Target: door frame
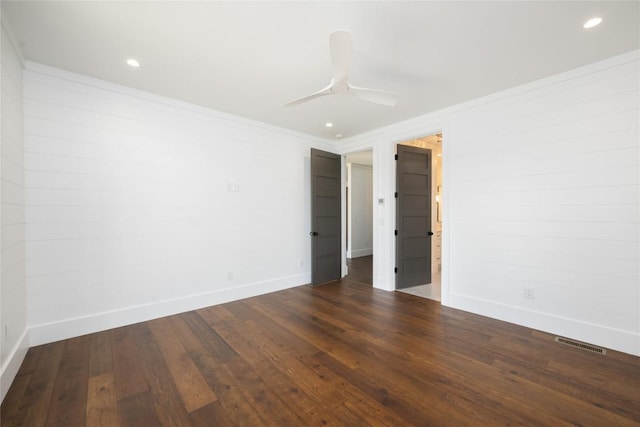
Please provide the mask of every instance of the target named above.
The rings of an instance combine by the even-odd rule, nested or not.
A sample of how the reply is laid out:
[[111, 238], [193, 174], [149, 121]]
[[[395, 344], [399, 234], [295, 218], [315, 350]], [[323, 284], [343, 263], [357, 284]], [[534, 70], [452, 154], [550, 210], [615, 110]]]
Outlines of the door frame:
[[[441, 210], [442, 214], [441, 305], [450, 306], [450, 234], [451, 230], [450, 197], [452, 193], [451, 170], [451, 126], [447, 120], [437, 120], [391, 134], [383, 132], [370, 134], [366, 138], [359, 138], [338, 148], [343, 160], [342, 167], [346, 171], [345, 154], [373, 149], [373, 194], [374, 200], [373, 223], [373, 251], [375, 259], [372, 279], [374, 288], [386, 291], [395, 291], [395, 274], [393, 270], [395, 262], [395, 238], [393, 234], [395, 227], [395, 206], [392, 199], [395, 191], [395, 148], [396, 144], [434, 134], [442, 134], [442, 205]], [[343, 274], [346, 274], [346, 234], [343, 226]], [[343, 210], [346, 203], [345, 182], [346, 178], [343, 173], [342, 192]], [[345, 211], [341, 217], [346, 221]]]
[[[374, 202], [372, 207], [373, 211], [372, 235], [372, 253], [375, 258], [375, 252], [376, 226], [375, 228], [376, 214], [375, 204], [376, 196], [376, 189], [375, 168], [376, 170], [375, 150], [373, 146], [365, 146], [342, 153], [341, 157], [342, 161], [342, 180], [341, 184], [342, 194], [342, 212], [341, 216], [342, 220], [342, 275], [344, 278], [348, 273], [347, 258], [347, 251], [346, 247], [347, 239], [347, 189], [347, 163], [346, 159], [347, 155], [353, 154], [366, 151], [372, 151], [373, 153], [372, 171], [373, 191], [373, 200]], [[372, 278], [373, 285], [375, 288], [375, 274]]]
[[[396, 147], [409, 141], [439, 134], [442, 136], [442, 156], [441, 167], [442, 191], [440, 192], [441, 198], [442, 231], [441, 238], [441, 274], [440, 278], [441, 284], [441, 305], [449, 306], [450, 294], [450, 257], [449, 251], [450, 219], [450, 200], [449, 195], [451, 190], [450, 169], [450, 145], [448, 142], [450, 138], [450, 131], [448, 126], [442, 125], [409, 136], [395, 139], [384, 148], [390, 158], [394, 158], [396, 153]], [[394, 270], [396, 260], [395, 256], [396, 252], [396, 240], [394, 235], [391, 241], [392, 255], [389, 261], [390, 264], [388, 278], [390, 286], [384, 288], [388, 290], [395, 290], [395, 286], [396, 280]], [[396, 163], [394, 159], [392, 169], [389, 178], [389, 186], [395, 190], [397, 184], [396, 179]], [[395, 228], [397, 219], [395, 206], [389, 211], [390, 219], [390, 223], [388, 226], [392, 234]]]

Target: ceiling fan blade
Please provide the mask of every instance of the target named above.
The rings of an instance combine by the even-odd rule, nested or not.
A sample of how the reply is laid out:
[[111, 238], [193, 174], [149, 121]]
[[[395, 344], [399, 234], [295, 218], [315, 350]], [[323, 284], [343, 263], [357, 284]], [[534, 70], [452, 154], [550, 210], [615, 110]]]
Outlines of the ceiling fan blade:
[[352, 53], [352, 35], [349, 31], [343, 30], [337, 30], [330, 34], [330, 55], [332, 64], [333, 76], [334, 82], [339, 83], [346, 81], [350, 68]]
[[393, 106], [397, 103], [398, 99], [397, 95], [393, 93], [381, 90], [358, 87], [350, 85], [347, 92], [361, 99], [374, 103], [381, 105], [388, 106]]
[[290, 106], [294, 106], [308, 101], [322, 96], [332, 94], [333, 80], [328, 86], [318, 91], [308, 95], [290, 102], [284, 105], [286, 107]]

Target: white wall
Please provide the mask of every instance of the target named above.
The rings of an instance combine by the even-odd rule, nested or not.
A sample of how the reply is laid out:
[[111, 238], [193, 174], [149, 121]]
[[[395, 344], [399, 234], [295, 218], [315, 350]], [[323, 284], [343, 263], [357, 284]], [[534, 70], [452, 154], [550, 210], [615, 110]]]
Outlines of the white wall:
[[25, 269], [24, 182], [23, 127], [22, 72], [21, 60], [5, 30], [3, 22], [1, 38], [1, 72], [0, 161], [0, 191], [1, 197], [0, 226], [0, 272], [0, 401], [3, 399], [26, 353], [28, 346], [26, 304]]
[[347, 256], [349, 258], [355, 258], [365, 256], [372, 255], [373, 233], [373, 213], [372, 209], [373, 205], [372, 192], [372, 167], [370, 166], [351, 163], [347, 165], [348, 167], [349, 197], [348, 201], [349, 207], [349, 223], [348, 227], [349, 233]]
[[[443, 304], [634, 354], [640, 355], [639, 215], [639, 51], [617, 57], [344, 141], [341, 150], [345, 153], [373, 146], [375, 163], [374, 198], [384, 197], [387, 202], [374, 210], [376, 264], [374, 268], [374, 286], [393, 290], [393, 240], [394, 206], [391, 202], [394, 185], [393, 145], [400, 141], [443, 130]], [[524, 287], [535, 288], [535, 300], [524, 299]]]
[[82, 334], [310, 282], [309, 199], [309, 147], [329, 150], [333, 148], [307, 136], [28, 62], [25, 74], [25, 148], [28, 312], [32, 346]]

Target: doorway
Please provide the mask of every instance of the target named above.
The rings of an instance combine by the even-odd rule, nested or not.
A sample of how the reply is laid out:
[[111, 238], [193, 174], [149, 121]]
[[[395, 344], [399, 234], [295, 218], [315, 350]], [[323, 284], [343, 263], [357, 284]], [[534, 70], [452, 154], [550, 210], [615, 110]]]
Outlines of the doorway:
[[[400, 235], [396, 239], [396, 269], [407, 269], [396, 273], [396, 290], [435, 300], [441, 301], [441, 272], [442, 268], [441, 257], [442, 233], [442, 135], [440, 133], [403, 142], [396, 146], [397, 152], [408, 152], [417, 163], [403, 168], [398, 164], [398, 172], [406, 174], [409, 185], [409, 196], [403, 200], [397, 199], [397, 222], [402, 221], [398, 226]], [[407, 188], [398, 176], [396, 185]], [[401, 226], [408, 226], [403, 231]], [[422, 200], [429, 200], [425, 204]]]
[[349, 279], [372, 285], [373, 255], [373, 150], [362, 151], [345, 155], [346, 171], [346, 199], [347, 203], [346, 210], [346, 261]]

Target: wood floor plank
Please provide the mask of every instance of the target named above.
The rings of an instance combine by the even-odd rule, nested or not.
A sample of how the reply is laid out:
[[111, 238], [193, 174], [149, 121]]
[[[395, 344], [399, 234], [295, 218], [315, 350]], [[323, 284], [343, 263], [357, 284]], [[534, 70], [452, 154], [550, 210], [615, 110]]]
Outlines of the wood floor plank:
[[[517, 375], [512, 370], [506, 371], [489, 369], [484, 365], [476, 367], [472, 362], [454, 358], [448, 361], [448, 366], [457, 372], [464, 372], [469, 380], [474, 380], [484, 384], [491, 384], [491, 390], [498, 390], [501, 396], [510, 401], [510, 406], [524, 412], [538, 425], [607, 425], [606, 421], [599, 417], [604, 416], [609, 419], [612, 425], [620, 426], [633, 425], [632, 420], [626, 420], [614, 413], [606, 413], [600, 409], [569, 395], [563, 394], [561, 390], [548, 388]], [[487, 389], [486, 393], [496, 393], [491, 391]], [[528, 413], [524, 408], [531, 408]], [[521, 390], [527, 390], [526, 394]]]
[[161, 426], [171, 427], [176, 426], [187, 426], [191, 424], [188, 414], [179, 392], [174, 382], [159, 346], [156, 342], [147, 323], [132, 325], [132, 333], [136, 343], [143, 373], [147, 381], [153, 404]]
[[110, 331], [103, 331], [90, 335], [90, 342], [89, 376], [93, 377], [108, 373], [113, 371], [113, 359], [112, 352], [111, 335]]
[[118, 427], [119, 423], [117, 409], [117, 403], [114, 385], [114, 377], [112, 373], [105, 373], [88, 378], [88, 384], [86, 414], [86, 425], [98, 427]]
[[38, 365], [42, 351], [44, 346], [37, 346], [29, 349], [26, 354], [22, 364], [19, 369], [13, 382], [10, 387], [0, 408], [0, 425], [14, 425], [15, 419], [20, 408], [21, 402], [26, 395], [28, 387], [31, 381], [32, 375]]
[[67, 340], [64, 349], [52, 393], [51, 401], [47, 415], [47, 421], [45, 425], [56, 426], [81, 426], [85, 425], [88, 374], [89, 352], [90, 337], [85, 335], [80, 337]]
[[190, 413], [189, 416], [194, 427], [226, 426], [233, 426], [234, 422], [229, 417], [227, 413], [221, 405], [219, 401], [216, 401], [200, 408]]
[[640, 401], [628, 401], [627, 399], [619, 397], [617, 393], [612, 389], [606, 388], [592, 387], [584, 384], [583, 382], [570, 379], [562, 375], [557, 375], [544, 370], [534, 368], [525, 366], [521, 361], [513, 360], [496, 360], [493, 365], [501, 371], [508, 371], [514, 375], [519, 376], [536, 383], [546, 388], [557, 390], [563, 394], [573, 397], [586, 402], [591, 405], [604, 409], [635, 421], [640, 425]]
[[[377, 385], [382, 381], [376, 380], [378, 371], [390, 377], [396, 374], [394, 366], [389, 366], [389, 362], [393, 362], [394, 355], [389, 352], [381, 352], [381, 349], [376, 349], [371, 340], [361, 340], [355, 335], [350, 336], [346, 334], [329, 339], [330, 332], [323, 337], [330, 345], [333, 351], [322, 353], [322, 363], [334, 372], [338, 372], [348, 382], [358, 384], [359, 388], [386, 406], [394, 405], [398, 406], [396, 412], [401, 413], [405, 419], [410, 415], [412, 423], [425, 419], [425, 404], [434, 407], [447, 407], [451, 402], [444, 402], [437, 396], [432, 396], [428, 399], [412, 402], [411, 401], [416, 385], [415, 377], [407, 376], [403, 378], [396, 376], [394, 381], [395, 387], [389, 388], [381, 388]], [[316, 326], [312, 320], [300, 318], [281, 325], [292, 330], [302, 337], [310, 336]], [[353, 379], [361, 377], [364, 371], [368, 371], [367, 367], [372, 371], [368, 376], [372, 381], [359, 382]], [[344, 344], [352, 341], [360, 351], [354, 353], [350, 350], [343, 351], [352, 344]], [[446, 418], [432, 420], [432, 422], [443, 422], [456, 419], [449, 414]], [[395, 364], [402, 364], [407, 360], [397, 359]], [[404, 396], [400, 400], [399, 396]]]
[[270, 388], [254, 369], [241, 359], [236, 359], [225, 366], [233, 375], [235, 383], [239, 386], [241, 391], [257, 412], [261, 419], [264, 425], [279, 426], [291, 426], [306, 425], [300, 414], [296, 413], [275, 393]]
[[143, 392], [149, 390], [149, 385], [143, 373], [143, 365], [140, 359], [137, 346], [133, 334], [133, 327], [124, 327], [110, 330], [112, 350], [112, 358], [115, 388], [118, 401]]
[[[232, 341], [227, 340], [233, 349], [244, 357], [231, 360], [226, 365], [233, 374], [234, 382], [238, 383], [246, 398], [257, 411], [263, 422], [274, 425], [300, 425], [302, 421], [298, 414], [292, 411], [282, 399], [268, 387], [266, 383], [255, 371], [255, 367], [258, 361], [262, 359], [250, 344], [243, 340]], [[243, 321], [224, 308], [225, 314], [220, 310], [215, 310], [218, 314], [214, 318], [228, 330], [236, 330]], [[230, 310], [244, 310], [243, 305], [233, 304]], [[267, 420], [276, 420], [271, 422]]]
[[[227, 369], [223, 369], [227, 363], [235, 358], [239, 357], [220, 336], [215, 333], [198, 313], [193, 312], [197, 319], [190, 314], [179, 319], [172, 318], [174, 325], [182, 322], [184, 326], [190, 326], [189, 328], [179, 327], [175, 330], [180, 331], [179, 337], [202, 376], [218, 398], [221, 408], [233, 423], [233, 425], [241, 426], [258, 425], [262, 422], [255, 409], [244, 394], [240, 392], [240, 387], [232, 373]], [[200, 414], [194, 415], [193, 419], [200, 419]], [[210, 341], [211, 335], [215, 335], [214, 339]], [[221, 345], [223, 349], [216, 348]], [[191, 326], [196, 326], [192, 330]]]
[[[371, 401], [364, 395], [359, 394], [348, 382], [329, 371], [318, 366], [313, 369], [304, 365], [301, 361], [309, 359], [319, 350], [301, 341], [294, 346], [298, 351], [290, 357], [283, 356], [282, 343], [274, 342], [270, 345], [264, 341], [265, 335], [259, 330], [245, 327], [243, 320], [246, 316], [237, 317], [225, 308], [215, 307], [204, 316], [212, 315], [217, 319], [216, 326], [222, 328], [221, 333], [243, 358], [260, 371], [267, 381], [273, 374], [274, 370], [280, 369], [289, 373], [290, 378], [295, 378], [297, 387], [313, 401], [330, 402], [319, 415], [312, 411], [312, 418], [321, 424], [333, 418], [338, 419], [338, 425], [352, 425], [362, 421], [371, 423], [386, 418], [384, 416], [375, 417], [381, 413], [376, 406], [376, 402]], [[355, 394], [361, 405], [354, 411], [343, 404], [346, 399], [352, 398]], [[236, 315], [245, 311], [236, 306]], [[271, 332], [277, 332], [280, 328], [269, 328]], [[390, 425], [397, 425], [398, 420], [394, 419]], [[258, 342], [265, 343], [259, 347]], [[264, 318], [260, 321], [268, 323]]]
[[42, 353], [45, 346], [41, 345], [29, 348], [22, 364], [17, 375], [21, 375], [32, 374], [36, 368], [39, 362]]
[[218, 397], [221, 406], [225, 412], [235, 425], [240, 427], [247, 426], [258, 426], [263, 423], [258, 413], [242, 391], [240, 386], [232, 372], [227, 369], [225, 364], [220, 365], [211, 354], [197, 350], [193, 350], [191, 354], [196, 365], [208, 384]]
[[[358, 347], [365, 347], [372, 344], [379, 346], [380, 355], [378, 362], [385, 375], [397, 375], [395, 366], [403, 366], [414, 362], [422, 363], [423, 358], [429, 358], [430, 354], [426, 353], [415, 355], [405, 352], [402, 348], [409, 348], [412, 342], [408, 339], [403, 342], [404, 346], [395, 348], [402, 357], [394, 357], [393, 353], [386, 354], [382, 351], [382, 347], [394, 348], [395, 344], [390, 344], [387, 337], [371, 335], [366, 343], [360, 342], [356, 338], [345, 331], [345, 340], [354, 342]], [[347, 380], [351, 383], [358, 383], [359, 387], [387, 407], [396, 406], [396, 412], [402, 414], [406, 418], [411, 415], [413, 407], [406, 407], [403, 399], [394, 399], [387, 389], [377, 387], [374, 382], [361, 382], [355, 381], [350, 377], [358, 377], [357, 373], [348, 371], [361, 368], [360, 363], [355, 366], [347, 366], [340, 361], [327, 359], [323, 356], [322, 363], [331, 365], [333, 370], [341, 372], [341, 376], [348, 376]], [[423, 377], [426, 385], [430, 385], [439, 388], [443, 394], [448, 393], [445, 405], [458, 404], [465, 404], [466, 410], [471, 411], [473, 407], [478, 405], [477, 401], [483, 396], [475, 394], [471, 403], [465, 403], [464, 399], [453, 399], [458, 389], [448, 389], [446, 379], [443, 375], [430, 375]], [[305, 319], [296, 316], [291, 318], [290, 324], [286, 322], [280, 323], [282, 327], [296, 333], [301, 336], [310, 336], [316, 326], [316, 319]], [[422, 414], [414, 414], [415, 418], [411, 419], [412, 423], [424, 418]], [[420, 373], [418, 364], [412, 371], [413, 376]], [[476, 412], [475, 416], [479, 421], [481, 417]], [[267, 311], [267, 316], [275, 313]], [[385, 369], [389, 364], [393, 365], [389, 369]], [[262, 307], [257, 303], [256, 308]], [[441, 405], [437, 401], [435, 405]], [[306, 325], [309, 329], [305, 330]], [[492, 415], [495, 420], [495, 414]]]
[[19, 410], [20, 402], [24, 395], [31, 379], [32, 374], [30, 373], [17, 375], [12, 384], [2, 404], [0, 415], [0, 426], [2, 426], [4, 420], [4, 425], [11, 425], [18, 410]]
[[[347, 394], [342, 390], [337, 390], [335, 385], [342, 384], [342, 388], [353, 389], [350, 385], [344, 383], [343, 379], [327, 371], [317, 372], [305, 365], [304, 361], [309, 359], [318, 350], [301, 342], [290, 342], [284, 345], [297, 349], [293, 351], [283, 351], [283, 341], [277, 337], [271, 337], [258, 331], [245, 330], [236, 336], [243, 337], [232, 342], [241, 350], [246, 360], [250, 361], [265, 382], [275, 394], [293, 410], [301, 416], [308, 425], [347, 425], [359, 419], [364, 421], [367, 417], [358, 417], [357, 413], [342, 407], [338, 407], [335, 402], [343, 402]], [[252, 351], [255, 344], [259, 339], [263, 344], [258, 351]]]
[[65, 341], [60, 341], [43, 347], [37, 364], [31, 376], [30, 381], [20, 402], [20, 406], [15, 415], [13, 420], [3, 420], [3, 426], [42, 426], [46, 423], [56, 376], [57, 376], [61, 359], [65, 345]]
[[192, 412], [217, 400], [215, 393], [211, 390], [187, 353], [184, 347], [176, 335], [172, 328], [171, 323], [166, 317], [149, 322], [149, 326], [168, 367], [169, 371], [185, 405], [187, 412]]
[[55, 425], [186, 426], [230, 425], [238, 426], [359, 425], [378, 426], [498, 426], [640, 426], [640, 358], [612, 351], [599, 355], [556, 343], [552, 335], [458, 310], [402, 292], [384, 292], [367, 285], [366, 271], [350, 270], [359, 277], [317, 287], [302, 286], [30, 349], [2, 406], [2, 427]]
[[161, 425], [153, 404], [153, 399], [149, 390], [128, 396], [118, 400], [117, 406], [119, 419], [119, 424], [124, 427], [156, 427]]
[[[199, 348], [201, 345], [208, 352], [218, 361], [223, 363], [237, 357], [238, 355], [229, 344], [220, 337], [196, 311], [185, 313], [179, 317], [183, 321], [174, 323], [174, 324], [180, 331], [179, 335], [181, 338], [193, 335], [199, 343], [195, 347]], [[188, 327], [191, 333], [181, 326], [181, 323]], [[183, 341], [186, 347], [188, 345]]]

